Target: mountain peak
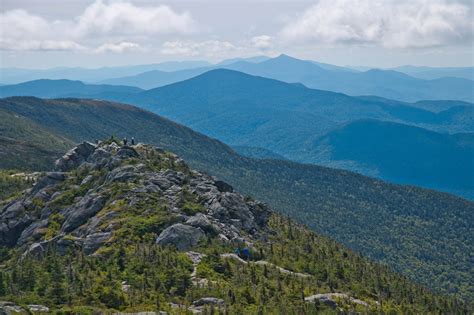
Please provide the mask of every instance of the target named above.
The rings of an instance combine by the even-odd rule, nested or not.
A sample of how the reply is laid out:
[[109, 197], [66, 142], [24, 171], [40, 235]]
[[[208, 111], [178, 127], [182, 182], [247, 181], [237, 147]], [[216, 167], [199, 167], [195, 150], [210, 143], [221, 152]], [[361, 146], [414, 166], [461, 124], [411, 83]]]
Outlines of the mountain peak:
[[275, 58], [273, 59], [286, 59], [299, 60], [286, 54], [282, 54], [284, 53], [281, 54]]

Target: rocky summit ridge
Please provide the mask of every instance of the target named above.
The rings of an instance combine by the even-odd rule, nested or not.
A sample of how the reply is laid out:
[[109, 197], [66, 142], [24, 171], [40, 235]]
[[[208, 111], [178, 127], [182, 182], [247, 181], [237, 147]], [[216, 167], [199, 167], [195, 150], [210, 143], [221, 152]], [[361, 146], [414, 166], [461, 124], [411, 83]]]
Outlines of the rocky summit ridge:
[[[262, 231], [271, 212], [264, 204], [247, 199], [235, 192], [231, 186], [212, 177], [190, 169], [180, 157], [149, 145], [119, 146], [116, 142], [110, 141], [96, 145], [86, 142], [79, 144], [55, 162], [55, 171], [46, 173], [35, 185], [20, 198], [7, 204], [0, 215], [0, 246], [24, 246], [24, 253], [41, 254], [49, 245], [64, 253], [71, 247], [82, 248], [87, 255], [97, 253], [104, 244], [109, 244], [122, 233], [128, 220], [137, 217], [154, 219], [158, 214], [165, 219], [160, 226], [161, 231], [156, 240], [157, 244], [174, 246], [179, 250], [188, 250], [209, 238], [217, 238], [222, 241], [250, 245], [256, 239], [263, 237]], [[125, 208], [134, 210], [125, 213]]]

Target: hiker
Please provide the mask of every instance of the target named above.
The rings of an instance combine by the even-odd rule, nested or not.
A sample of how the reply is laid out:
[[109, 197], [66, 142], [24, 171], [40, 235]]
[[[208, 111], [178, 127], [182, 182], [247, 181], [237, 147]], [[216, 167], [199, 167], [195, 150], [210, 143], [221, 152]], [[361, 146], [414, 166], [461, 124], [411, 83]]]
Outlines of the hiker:
[[250, 258], [250, 249], [246, 247], [242, 249], [241, 250], [238, 246], [234, 251], [235, 254], [241, 258], [245, 260], [249, 260]]
[[127, 139], [125, 136], [123, 139], [123, 145], [126, 146], [127, 146]]
[[135, 145], [135, 140], [133, 136], [131, 139], [131, 144], [132, 146]]
[[243, 248], [241, 252], [241, 258], [243, 258], [245, 260], [249, 260], [250, 258], [250, 252], [249, 248], [245, 247], [247, 248]]

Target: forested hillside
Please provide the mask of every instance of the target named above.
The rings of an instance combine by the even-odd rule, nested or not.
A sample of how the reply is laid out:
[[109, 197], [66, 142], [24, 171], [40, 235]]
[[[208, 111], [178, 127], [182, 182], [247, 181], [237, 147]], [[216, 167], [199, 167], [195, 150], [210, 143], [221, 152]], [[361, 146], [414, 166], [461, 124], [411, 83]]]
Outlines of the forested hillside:
[[243, 193], [251, 195], [267, 203], [281, 213], [287, 214], [318, 232], [328, 236], [367, 256], [386, 263], [396, 270], [425, 285], [443, 292], [455, 293], [467, 299], [473, 299], [473, 265], [469, 255], [474, 251], [473, 236], [474, 206], [472, 202], [448, 194], [407, 186], [393, 185], [350, 172], [284, 161], [251, 159], [240, 156], [224, 144], [148, 112], [130, 106], [91, 100], [42, 100], [34, 98], [11, 98], [0, 101], [0, 107], [14, 112], [20, 116], [25, 116], [55, 133], [77, 142], [105, 138], [115, 134], [118, 138], [134, 136], [138, 141], [150, 143], [175, 152], [182, 156], [195, 168], [206, 171], [230, 183]]
[[0, 107], [0, 168], [5, 169], [12, 169], [23, 170], [27, 169], [42, 170], [48, 165], [52, 164], [59, 154], [70, 147], [74, 142], [48, 130], [47, 126], [43, 126], [25, 117]]
[[[457, 194], [464, 197], [474, 198], [473, 182], [466, 182], [465, 175], [471, 173], [470, 164], [455, 163], [457, 169], [451, 172], [449, 159], [461, 161], [468, 155], [474, 155], [474, 146], [466, 145], [461, 148], [450, 149], [454, 140], [447, 141], [443, 134], [474, 133], [474, 104], [458, 101], [426, 101], [414, 103], [406, 103], [374, 96], [354, 97], [334, 92], [310, 89], [299, 83], [292, 84], [224, 69], [217, 69], [185, 81], [146, 91], [125, 86], [87, 85], [77, 81], [59, 80], [39, 80], [11, 86], [0, 87], [0, 95], [29, 95], [43, 97], [82, 97], [127, 102], [141, 107], [185, 125], [234, 147], [258, 148], [274, 153], [282, 158], [304, 163], [310, 163], [346, 169], [401, 184], [411, 184]], [[384, 165], [380, 166], [378, 156], [374, 155], [369, 159], [362, 158], [354, 146], [348, 146], [352, 151], [341, 157], [327, 149], [327, 139], [336, 137], [346, 125], [361, 119], [367, 119], [393, 122], [399, 124], [400, 131], [413, 130], [407, 126], [414, 126], [439, 133], [426, 142], [426, 137], [409, 136], [410, 145], [404, 146], [404, 137], [392, 137], [391, 142], [384, 141], [372, 142], [380, 151], [393, 152], [384, 156]], [[423, 171], [427, 160], [423, 155], [409, 154], [408, 148], [426, 148], [427, 146], [450, 152], [448, 159], [441, 158], [434, 162], [440, 170], [437, 178]], [[383, 123], [372, 124], [368, 134], [358, 130], [360, 147], [367, 147], [368, 143], [363, 143], [363, 139], [372, 134], [383, 135], [388, 130]], [[252, 157], [267, 156], [262, 152], [248, 151], [243, 153]], [[407, 168], [396, 166], [408, 164], [415, 174]], [[399, 157], [406, 157], [409, 161], [400, 161]], [[424, 134], [430, 133], [420, 130]]]
[[52, 311], [88, 314], [100, 312], [165, 311], [174, 314], [186, 314], [190, 312], [259, 314], [278, 313], [333, 314], [353, 312], [386, 313], [467, 313], [471, 307], [457, 299], [435, 295], [385, 267], [375, 263], [275, 213], [265, 205], [236, 193], [230, 185], [190, 169], [183, 160], [173, 154], [147, 145], [125, 146], [111, 138], [97, 146], [85, 142], [71, 150], [56, 163], [55, 172], [46, 173], [32, 189], [15, 198], [0, 211], [0, 219], [9, 225], [0, 229], [0, 297], [29, 308], [38, 304]]
[[395, 123], [372, 120], [362, 120], [349, 123], [332, 131], [315, 141], [308, 153], [317, 163], [333, 167], [357, 170], [361, 173], [367, 174], [393, 182], [425, 186], [441, 189], [449, 187], [451, 191], [467, 198], [474, 199], [474, 140], [474, 133], [456, 134], [452, 135], [433, 132], [421, 128]]

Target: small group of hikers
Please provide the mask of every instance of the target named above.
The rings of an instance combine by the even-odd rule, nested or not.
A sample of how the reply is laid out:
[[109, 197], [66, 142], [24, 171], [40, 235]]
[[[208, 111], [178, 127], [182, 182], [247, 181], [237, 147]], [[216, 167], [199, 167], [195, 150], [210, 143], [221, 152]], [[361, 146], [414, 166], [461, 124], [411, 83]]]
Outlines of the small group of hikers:
[[[123, 146], [127, 146], [128, 142], [129, 142], [127, 138], [125, 136], [122, 141], [123, 145]], [[118, 144], [119, 144], [119, 141], [114, 138], [116, 137], [112, 136], [111, 136], [109, 140], [109, 141], [114, 142]], [[134, 137], [133, 136], [130, 140], [130, 145], [132, 145], [132, 146], [136, 144]], [[102, 142], [100, 141], [97, 138], [95, 141], [96, 145], [97, 145]]]
[[[127, 146], [128, 140], [125, 136], [123, 139], [123, 145], [126, 146]], [[133, 136], [130, 141], [130, 145], [133, 145], [131, 146], [135, 145], [135, 140]]]

